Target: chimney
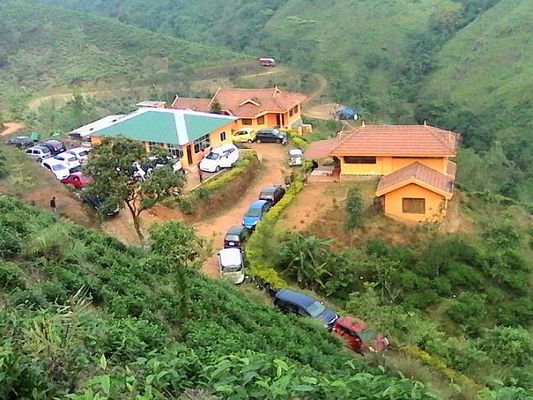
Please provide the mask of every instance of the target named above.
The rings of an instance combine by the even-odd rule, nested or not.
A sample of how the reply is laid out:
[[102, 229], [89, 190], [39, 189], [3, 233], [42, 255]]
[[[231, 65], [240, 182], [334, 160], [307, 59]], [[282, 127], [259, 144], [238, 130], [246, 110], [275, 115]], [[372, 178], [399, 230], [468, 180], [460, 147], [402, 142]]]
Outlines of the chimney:
[[366, 125], [365, 126], [365, 122], [366, 121], [362, 120], [361, 127], [365, 127]]
[[423, 123], [424, 126], [427, 126], [427, 120], [424, 120]]

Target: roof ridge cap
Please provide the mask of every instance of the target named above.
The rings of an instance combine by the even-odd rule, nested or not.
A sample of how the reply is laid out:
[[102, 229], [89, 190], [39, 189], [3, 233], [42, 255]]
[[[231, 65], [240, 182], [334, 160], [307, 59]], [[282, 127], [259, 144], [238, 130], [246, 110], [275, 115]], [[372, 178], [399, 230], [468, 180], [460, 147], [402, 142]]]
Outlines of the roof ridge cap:
[[423, 125], [426, 130], [428, 130], [431, 135], [436, 139], [446, 148], [451, 152], [455, 152], [455, 149], [451, 148], [440, 136], [435, 130], [436, 129], [442, 130], [443, 131], [447, 133], [445, 134], [450, 134], [454, 135], [455, 134], [451, 131], [438, 128], [425, 124], [427, 125]]

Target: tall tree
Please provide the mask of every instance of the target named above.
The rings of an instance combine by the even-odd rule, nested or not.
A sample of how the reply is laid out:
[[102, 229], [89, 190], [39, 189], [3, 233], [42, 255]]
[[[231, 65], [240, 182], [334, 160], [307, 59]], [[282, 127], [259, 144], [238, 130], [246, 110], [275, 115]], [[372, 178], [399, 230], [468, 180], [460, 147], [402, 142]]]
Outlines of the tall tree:
[[142, 144], [125, 138], [116, 138], [112, 139], [106, 138], [101, 144], [94, 148], [87, 170], [88, 174], [94, 177], [95, 181], [90, 190], [96, 195], [110, 201], [114, 201], [126, 206], [132, 215], [134, 227], [141, 243], [145, 243], [140, 221], [141, 213], [151, 208], [164, 199], [174, 195], [181, 195], [185, 181], [182, 174], [174, 172], [170, 164], [153, 170], [142, 179], [135, 176], [137, 162], [140, 165], [147, 163], [149, 155]]

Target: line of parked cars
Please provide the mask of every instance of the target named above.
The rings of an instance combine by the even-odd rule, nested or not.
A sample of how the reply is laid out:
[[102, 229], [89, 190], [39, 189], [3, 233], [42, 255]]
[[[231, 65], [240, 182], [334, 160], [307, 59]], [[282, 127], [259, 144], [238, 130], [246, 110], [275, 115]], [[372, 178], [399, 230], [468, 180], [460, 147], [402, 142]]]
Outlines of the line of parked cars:
[[275, 128], [268, 128], [257, 130], [250, 128], [242, 128], [232, 134], [232, 141], [235, 143], [250, 143], [254, 142], [261, 143], [279, 143], [283, 145], [287, 144], [288, 140], [287, 133]]

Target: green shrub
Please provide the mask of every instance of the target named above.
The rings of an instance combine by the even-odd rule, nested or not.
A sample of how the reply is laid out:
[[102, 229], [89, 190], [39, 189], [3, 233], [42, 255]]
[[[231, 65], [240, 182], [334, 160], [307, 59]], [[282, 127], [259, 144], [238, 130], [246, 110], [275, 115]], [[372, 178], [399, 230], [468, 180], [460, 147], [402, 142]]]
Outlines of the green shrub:
[[483, 322], [487, 315], [487, 308], [485, 302], [484, 297], [478, 294], [467, 292], [460, 295], [452, 306], [448, 308], [447, 313], [454, 321], [461, 325], [468, 334], [475, 334], [479, 333]]
[[193, 201], [190, 198], [186, 197], [181, 197], [178, 201], [178, 205], [181, 211], [186, 215], [191, 215], [195, 213], [195, 209]]
[[4, 155], [0, 149], [0, 179], [2, 179], [8, 176], [8, 171], [9, 173], [8, 167], [7, 169], [6, 159]]
[[505, 366], [512, 365], [518, 367], [523, 367], [529, 365], [533, 362], [533, 340], [528, 330], [521, 328], [514, 328], [501, 326], [497, 326], [484, 333], [477, 343], [480, 348], [485, 351], [491, 356], [495, 363]]
[[359, 187], [355, 186], [349, 189], [347, 194], [346, 201], [346, 206], [347, 218], [345, 222], [345, 227], [348, 231], [359, 227], [362, 225], [363, 221], [364, 203], [360, 191]]

